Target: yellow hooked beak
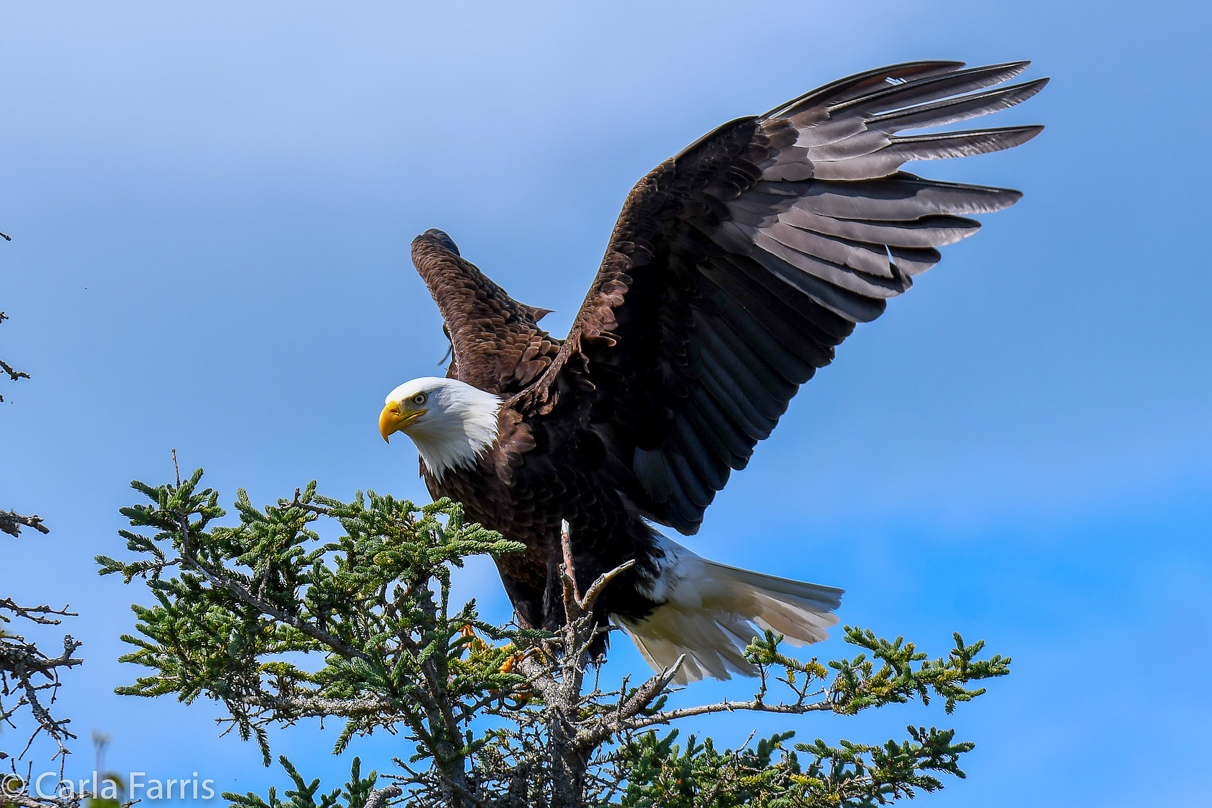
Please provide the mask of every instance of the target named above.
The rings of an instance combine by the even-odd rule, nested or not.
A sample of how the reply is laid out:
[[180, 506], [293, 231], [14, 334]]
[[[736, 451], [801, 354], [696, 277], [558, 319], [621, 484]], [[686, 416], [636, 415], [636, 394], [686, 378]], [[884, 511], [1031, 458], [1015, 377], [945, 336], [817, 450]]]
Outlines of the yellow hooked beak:
[[389, 435], [405, 428], [427, 412], [427, 410], [416, 410], [402, 413], [398, 403], [389, 403], [383, 409], [379, 418], [379, 430], [385, 441], [389, 443]]

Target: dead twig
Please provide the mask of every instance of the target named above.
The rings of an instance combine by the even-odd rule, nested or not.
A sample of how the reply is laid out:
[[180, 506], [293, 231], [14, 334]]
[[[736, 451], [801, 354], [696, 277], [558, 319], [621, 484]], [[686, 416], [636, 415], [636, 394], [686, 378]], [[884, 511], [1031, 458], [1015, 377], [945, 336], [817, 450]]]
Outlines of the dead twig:
[[36, 515], [24, 516], [13, 511], [0, 511], [0, 531], [15, 537], [19, 535], [21, 527], [29, 527], [43, 534], [49, 534], [49, 529], [43, 523], [42, 518]]

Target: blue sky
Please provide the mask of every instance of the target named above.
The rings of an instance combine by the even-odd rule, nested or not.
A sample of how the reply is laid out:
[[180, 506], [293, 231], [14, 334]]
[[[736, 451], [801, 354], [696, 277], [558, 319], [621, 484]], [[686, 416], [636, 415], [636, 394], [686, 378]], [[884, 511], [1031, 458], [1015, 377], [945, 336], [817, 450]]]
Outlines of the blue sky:
[[[52, 535], [0, 540], [1, 595], [73, 605], [88, 665], [71, 675], [61, 706], [84, 740], [94, 727], [114, 734], [109, 767], [179, 777], [201, 768], [226, 791], [284, 783], [281, 771], [260, 769], [253, 747], [216, 735], [211, 706], [120, 699], [111, 691], [137, 674], [115, 663], [139, 590], [94, 575], [93, 555], [121, 552], [119, 507], [136, 501], [127, 480], [168, 481], [171, 447], [231, 501], [238, 485], [264, 503], [315, 477], [332, 497], [367, 488], [425, 501], [410, 444], [384, 445], [374, 426], [383, 395], [405, 379], [434, 373], [445, 348], [437, 312], [407, 257], [412, 236], [436, 226], [519, 300], [557, 310], [544, 324], [563, 334], [586, 290], [626, 191], [648, 169], [726, 119], [762, 111], [824, 82], [870, 67], [912, 59], [1035, 60], [1026, 77], [1053, 76], [1045, 92], [992, 124], [1046, 123], [1042, 136], [1010, 153], [916, 166], [925, 175], [1021, 188], [1027, 196], [945, 257], [878, 321], [860, 328], [794, 402], [778, 430], [714, 503], [692, 548], [721, 561], [847, 588], [841, 619], [944, 653], [955, 629], [1015, 659], [1013, 674], [951, 718], [938, 708], [887, 710], [854, 719], [770, 721], [735, 715], [695, 725], [725, 743], [791, 726], [804, 738], [880, 740], [913, 723], [953, 726], [978, 745], [965, 764], [969, 775], [922, 804], [1004, 806], [1206, 804], [1212, 568], [1212, 332], [1206, 250], [1209, 108], [1204, 57], [1212, 14], [1196, 4], [877, 2], [610, 4], [609, 8], [524, 4], [133, 3], [4, 3], [0, 43], [0, 228], [15, 239], [0, 246], [0, 355], [34, 376], [0, 388], [0, 506], [44, 515]], [[349, 770], [326, 754], [335, 736], [301, 728], [273, 734], [273, 746], [316, 775]], [[509, 606], [488, 564], [462, 574], [458, 587], [503, 621]], [[381, 736], [354, 745], [368, 765], [385, 769], [396, 742]], [[687, 700], [747, 695], [736, 683], [700, 685]], [[616, 640], [612, 669], [642, 671], [639, 655]], [[92, 757], [83, 739], [73, 765], [86, 770]], [[833, 639], [819, 653], [835, 657], [851, 649]]]

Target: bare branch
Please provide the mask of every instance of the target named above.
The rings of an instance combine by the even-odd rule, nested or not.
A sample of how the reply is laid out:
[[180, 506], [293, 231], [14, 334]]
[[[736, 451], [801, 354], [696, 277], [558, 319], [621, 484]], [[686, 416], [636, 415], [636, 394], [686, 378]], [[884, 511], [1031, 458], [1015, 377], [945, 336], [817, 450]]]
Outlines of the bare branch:
[[3, 798], [6, 804], [10, 804], [22, 808], [76, 808], [81, 805], [86, 796], [78, 794], [68, 798], [58, 798], [42, 799], [31, 796], [27, 793], [18, 793], [12, 794], [4, 793]]
[[[69, 635], [63, 638], [63, 651], [58, 657], [49, 657], [21, 636], [0, 631], [0, 721], [16, 729], [13, 717], [22, 708], [27, 708], [35, 723], [35, 728], [19, 758], [23, 757], [39, 733], [45, 733], [59, 745], [56, 757], [68, 754], [66, 741], [77, 737], [65, 727], [71, 720], [53, 718], [39, 694], [44, 692], [52, 703], [60, 686], [59, 669], [82, 665], [82, 660], [72, 656], [82, 643]], [[13, 619], [24, 619], [38, 625], [58, 625], [57, 616], [71, 616], [70, 611], [53, 609], [47, 606], [23, 607], [6, 598], [0, 600], [0, 624], [11, 623]]]
[[[15, 616], [42, 625], [57, 625], [62, 622], [56, 617], [76, 617], [78, 613], [68, 612], [66, 607], [62, 609], [55, 609], [46, 605], [34, 607], [22, 607], [9, 598], [0, 598], [0, 610], [10, 611]], [[5, 622], [4, 618], [0, 617], [0, 622]]]
[[402, 789], [398, 786], [393, 785], [380, 789], [373, 790], [367, 799], [364, 808], [381, 808], [385, 804], [387, 800], [397, 798], [403, 794]]
[[[561, 543], [563, 562], [561, 570], [564, 579], [566, 611], [570, 620], [592, 610], [593, 605], [609, 583], [624, 572], [632, 568], [635, 564], [634, 558], [609, 571], [600, 575], [593, 583], [583, 596], [579, 593], [576, 581], [571, 542], [571, 528], [567, 520], [562, 520]], [[577, 610], [568, 610], [571, 604], [576, 606]]]
[[[0, 531], [15, 537], [19, 535], [22, 526], [31, 528], [43, 534], [47, 534], [51, 531], [44, 526], [42, 518], [36, 515], [30, 516], [24, 516], [12, 511], [6, 511], [0, 510]], [[0, 365], [5, 365], [1, 361]]]
[[[9, 376], [10, 380], [15, 381], [25, 378], [30, 378], [28, 373], [16, 370], [6, 362], [0, 360], [0, 370]], [[8, 319], [7, 315], [2, 311], [0, 311], [0, 323]], [[11, 240], [1, 232], [0, 234], [7, 240]], [[3, 402], [3, 396], [0, 396], [0, 402]]]
[[11, 381], [16, 381], [23, 378], [30, 378], [29, 374], [21, 371], [17, 371], [4, 361], [0, 360], [0, 368], [9, 376]]
[[584, 611], [588, 612], [609, 583], [624, 572], [634, 567], [636, 561], [632, 559], [607, 572], [600, 575], [589, 588], [579, 604]]
[[634, 695], [620, 704], [614, 713], [600, 721], [597, 726], [584, 732], [576, 739], [583, 748], [593, 748], [609, 738], [620, 733], [626, 729], [633, 729], [639, 726], [634, 719], [667, 689], [681, 667], [685, 658], [684, 654], [679, 656], [672, 666], [651, 677], [637, 689]]

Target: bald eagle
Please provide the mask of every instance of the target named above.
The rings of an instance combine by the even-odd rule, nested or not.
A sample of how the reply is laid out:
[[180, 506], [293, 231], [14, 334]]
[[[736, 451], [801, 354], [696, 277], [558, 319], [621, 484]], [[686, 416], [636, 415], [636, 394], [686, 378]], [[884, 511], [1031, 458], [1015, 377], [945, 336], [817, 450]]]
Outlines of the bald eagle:
[[857, 323], [870, 321], [940, 258], [937, 247], [966, 238], [980, 227], [967, 216], [1001, 210], [1021, 198], [1018, 191], [929, 180], [899, 170], [904, 163], [1000, 151], [1038, 135], [1039, 125], [909, 135], [897, 133], [951, 124], [1014, 106], [1040, 91], [1047, 79], [999, 87], [1026, 69], [1026, 61], [968, 69], [958, 62], [928, 61], [886, 67], [833, 82], [761, 115], [727, 122], [652, 170], [631, 190], [609, 241], [604, 259], [567, 337], [561, 341], [537, 325], [547, 310], [519, 303], [468, 261], [445, 232], [430, 229], [412, 242], [412, 260], [440, 309], [453, 354], [446, 378], [415, 378], [389, 393], [378, 424], [384, 439], [401, 430], [415, 442], [428, 491], [462, 503], [468, 518], [525, 545], [526, 550], [497, 559], [498, 570], [521, 625], [554, 629], [565, 621], [560, 574], [562, 524], [569, 528], [577, 583], [583, 591], [598, 575], [632, 559], [636, 565], [611, 583], [594, 606], [597, 623], [621, 625], [655, 669], [686, 655], [676, 681], [755, 673], [741, 651], [757, 629], [773, 629], [795, 645], [825, 639], [843, 590], [738, 569], [709, 561], [658, 532], [656, 524], [694, 535], [715, 495], [774, 428], [800, 385], [826, 364]]

